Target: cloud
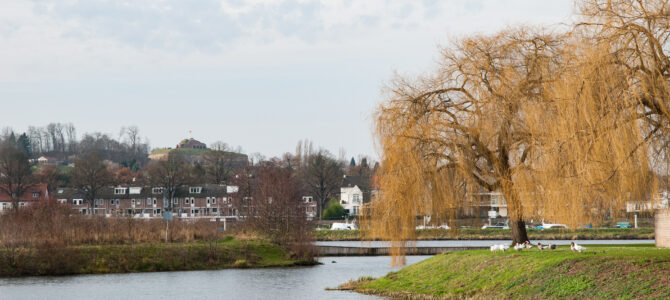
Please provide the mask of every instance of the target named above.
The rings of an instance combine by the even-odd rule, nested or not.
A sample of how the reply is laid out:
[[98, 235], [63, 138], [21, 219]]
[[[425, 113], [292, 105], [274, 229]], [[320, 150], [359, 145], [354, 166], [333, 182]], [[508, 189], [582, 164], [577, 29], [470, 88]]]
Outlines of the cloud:
[[269, 1], [209, 0], [188, 1], [172, 0], [136, 1], [77, 0], [63, 1], [35, 2], [34, 13], [60, 23], [64, 28], [63, 37], [86, 40], [96, 38], [109, 39], [141, 49], [160, 49], [177, 52], [215, 52], [225, 49], [239, 40], [251, 39], [261, 43], [273, 42], [279, 39], [294, 38], [309, 43], [342, 39], [356, 29], [366, 32], [387, 29], [395, 30], [414, 29], [426, 20], [432, 19], [443, 7], [434, 1], [384, 1], [380, 0], [360, 1], [305, 1], [291, 0]]

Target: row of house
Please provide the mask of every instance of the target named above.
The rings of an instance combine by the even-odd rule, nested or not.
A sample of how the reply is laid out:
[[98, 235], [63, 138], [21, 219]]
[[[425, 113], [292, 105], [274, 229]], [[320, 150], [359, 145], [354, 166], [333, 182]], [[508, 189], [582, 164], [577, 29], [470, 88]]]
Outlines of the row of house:
[[[171, 204], [169, 199], [164, 199], [163, 187], [125, 186], [107, 187], [99, 190], [91, 206], [85, 201], [86, 197], [82, 191], [72, 188], [58, 188], [50, 195], [45, 184], [38, 184], [33, 186], [20, 197], [17, 205], [24, 207], [33, 203], [45, 201], [51, 201], [68, 206], [82, 214], [93, 214], [109, 216], [129, 216], [145, 218], [159, 218], [170, 204], [175, 217], [186, 218], [220, 217], [229, 218], [237, 218], [247, 216], [253, 205], [249, 198], [239, 196], [238, 187], [234, 186], [208, 184], [193, 186], [178, 187]], [[348, 216], [357, 216], [364, 202], [369, 202], [369, 196], [365, 193], [361, 183], [361, 178], [353, 176], [344, 176], [341, 189], [340, 202]], [[312, 196], [303, 196], [296, 208], [303, 210], [308, 219], [317, 218], [317, 203]], [[0, 192], [0, 213], [11, 209], [13, 204], [10, 195]]]

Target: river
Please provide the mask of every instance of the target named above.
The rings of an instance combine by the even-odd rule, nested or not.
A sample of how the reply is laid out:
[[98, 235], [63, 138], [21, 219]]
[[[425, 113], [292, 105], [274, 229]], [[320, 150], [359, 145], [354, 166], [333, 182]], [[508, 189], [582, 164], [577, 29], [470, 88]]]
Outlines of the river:
[[[376, 297], [343, 291], [326, 291], [325, 287], [335, 287], [344, 282], [364, 276], [379, 277], [397, 269], [390, 268], [390, 257], [386, 256], [376, 257], [326, 257], [320, 259], [323, 264], [309, 267], [251, 269], [230, 269], [210, 271], [160, 272], [150, 273], [88, 275], [49, 277], [0, 278], [0, 299], [164, 299], [270, 299], [274, 300], [285, 299], [378, 299]], [[413, 256], [407, 258], [408, 264], [416, 263], [430, 256]]]

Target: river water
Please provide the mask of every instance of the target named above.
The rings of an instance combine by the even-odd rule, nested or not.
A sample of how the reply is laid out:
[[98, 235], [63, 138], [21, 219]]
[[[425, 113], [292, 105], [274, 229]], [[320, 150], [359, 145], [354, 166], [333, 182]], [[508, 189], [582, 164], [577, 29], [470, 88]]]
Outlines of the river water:
[[[284, 299], [378, 299], [376, 297], [343, 291], [326, 291], [325, 287], [335, 287], [344, 282], [364, 276], [379, 277], [397, 269], [390, 268], [390, 257], [386, 256], [376, 257], [327, 257], [321, 259], [322, 265], [307, 267], [252, 269], [232, 269], [209, 271], [166, 272], [123, 274], [89, 275], [54, 277], [33, 277], [6, 279], [0, 278], [0, 299], [122, 299], [126, 300], [135, 299], [269, 299], [273, 300]], [[416, 263], [430, 256], [413, 256], [407, 258], [408, 264]]]

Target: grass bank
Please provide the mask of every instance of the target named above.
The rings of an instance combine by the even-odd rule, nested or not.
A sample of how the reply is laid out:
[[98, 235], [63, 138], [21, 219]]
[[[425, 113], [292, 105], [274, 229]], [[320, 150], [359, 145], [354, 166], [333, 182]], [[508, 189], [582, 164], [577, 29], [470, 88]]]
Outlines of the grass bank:
[[181, 243], [149, 243], [118, 245], [88, 245], [63, 247], [15, 248], [5, 247], [0, 249], [0, 276], [5, 277], [48, 275], [60, 275], [143, 272], [196, 270], [203, 270], [229, 268], [247, 268], [280, 267], [315, 264], [311, 259], [291, 258], [285, 250], [266, 241], [258, 239], [250, 240], [241, 240], [229, 237], [222, 240]]
[[[620, 239], [654, 239], [654, 229], [650, 227], [648, 228], [632, 228], [628, 229], [608, 228], [570, 230], [560, 229], [528, 229], [528, 235], [531, 240], [570, 240], [574, 239], [589, 240]], [[510, 230], [498, 229], [460, 229], [455, 231], [442, 229], [427, 229], [425, 230], [417, 230], [416, 236], [418, 240], [509, 240], [511, 235]], [[315, 230], [314, 235], [317, 241], [353, 241], [360, 240], [360, 230]]]
[[585, 253], [572, 253], [568, 247], [560, 247], [553, 251], [541, 251], [535, 249], [521, 252], [492, 253], [487, 250], [464, 251], [441, 254], [378, 279], [365, 278], [342, 285], [341, 289], [349, 289], [363, 293], [409, 298], [447, 298], [483, 298], [487, 299], [526, 298], [540, 299], [567, 298], [637, 299], [641, 298], [670, 299], [670, 249], [660, 249], [649, 246], [638, 245], [626, 247], [594, 246], [590, 245]]

